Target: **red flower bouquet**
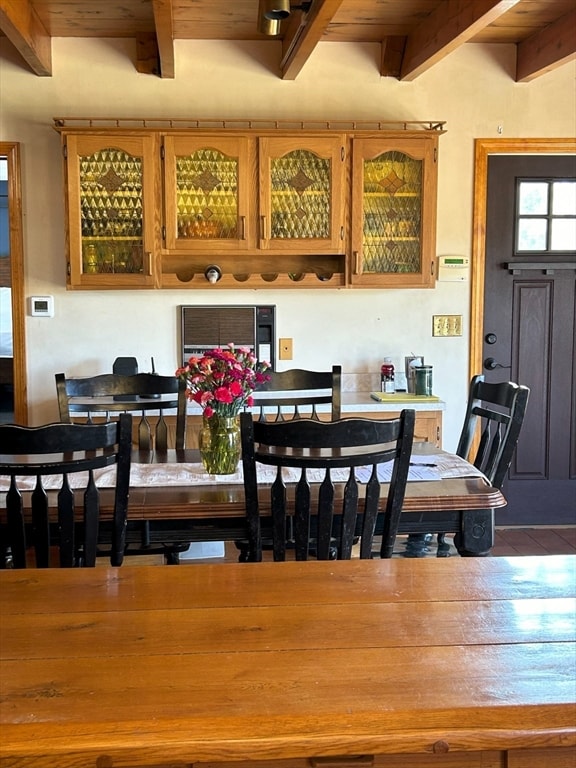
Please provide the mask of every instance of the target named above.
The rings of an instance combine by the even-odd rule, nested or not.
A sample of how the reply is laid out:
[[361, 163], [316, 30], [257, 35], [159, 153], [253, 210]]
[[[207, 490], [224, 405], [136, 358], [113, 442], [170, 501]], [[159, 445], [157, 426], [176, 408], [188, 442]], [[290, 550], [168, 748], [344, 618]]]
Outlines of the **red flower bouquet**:
[[191, 357], [184, 366], [176, 370], [176, 376], [187, 381], [187, 397], [202, 406], [204, 418], [209, 418], [215, 414], [224, 417], [232, 417], [238, 415], [245, 406], [250, 407], [253, 401], [252, 393], [258, 384], [270, 378], [265, 372], [270, 366], [267, 362], [258, 362], [253, 352], [245, 348], [237, 348], [231, 343], [225, 348], [219, 348], [208, 351], [201, 357]]

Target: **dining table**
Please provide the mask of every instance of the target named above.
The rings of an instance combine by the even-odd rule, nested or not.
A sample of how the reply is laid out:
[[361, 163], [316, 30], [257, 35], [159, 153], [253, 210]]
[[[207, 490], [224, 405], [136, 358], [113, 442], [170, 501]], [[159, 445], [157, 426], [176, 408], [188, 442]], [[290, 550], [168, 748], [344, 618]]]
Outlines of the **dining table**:
[[536, 557], [366, 560], [205, 564], [174, 568], [163, 567], [5, 570], [0, 573], [0, 768], [431, 768], [572, 768], [576, 763], [576, 556], [561, 555]]
[[[237, 541], [247, 537], [241, 467], [235, 476], [208, 476], [201, 467], [199, 450], [193, 449], [164, 451], [134, 451], [129, 509], [129, 520], [149, 522], [149, 533], [152, 542], [159, 542], [168, 535], [171, 541]], [[506, 506], [506, 500], [501, 490], [491, 486], [482, 474], [460, 457], [424, 443], [414, 443], [413, 458], [417, 475], [407, 483], [399, 533], [439, 532], [454, 533], [456, 550], [463, 556], [486, 556], [494, 542], [494, 510]], [[260, 504], [264, 536], [269, 522], [269, 491], [272, 477], [260, 483]], [[446, 464], [446, 472], [422, 479], [429, 462]], [[343, 493], [343, 485], [337, 488], [337, 497]]]
[[[247, 537], [241, 464], [236, 475], [207, 475], [202, 466], [198, 449], [175, 449], [146, 451], [134, 449], [132, 457], [127, 539], [129, 544], [140, 545], [142, 521], [146, 523], [148, 540], [151, 547], [166, 541], [184, 543], [188, 542], [245, 541]], [[506, 505], [506, 499], [500, 490], [492, 486], [475, 468], [459, 457], [425, 443], [415, 443], [413, 447], [413, 465], [409, 471], [417, 473], [407, 484], [399, 533], [454, 533], [456, 549], [461, 556], [484, 556], [490, 553], [494, 538], [494, 510]], [[113, 510], [113, 490], [103, 487], [101, 493], [101, 539], [105, 546]], [[260, 503], [263, 537], [271, 525], [269, 491], [273, 477], [260, 483]], [[427, 464], [446, 466], [445, 471], [428, 478], [434, 471]], [[3, 519], [2, 496], [0, 492], [0, 526]], [[343, 493], [343, 484], [336, 486], [338, 495]]]

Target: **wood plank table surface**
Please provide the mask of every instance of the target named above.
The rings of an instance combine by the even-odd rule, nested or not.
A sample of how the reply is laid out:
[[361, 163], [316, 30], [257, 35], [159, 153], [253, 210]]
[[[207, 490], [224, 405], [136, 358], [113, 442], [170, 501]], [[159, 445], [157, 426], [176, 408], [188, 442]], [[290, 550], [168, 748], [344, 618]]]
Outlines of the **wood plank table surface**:
[[377, 560], [200, 565], [178, 568], [153, 567], [0, 571], [0, 767], [5, 768], [125, 768], [140, 766], [291, 768], [373, 766], [384, 768], [539, 768], [573, 768], [576, 760], [575, 618], [576, 556], [510, 558]]

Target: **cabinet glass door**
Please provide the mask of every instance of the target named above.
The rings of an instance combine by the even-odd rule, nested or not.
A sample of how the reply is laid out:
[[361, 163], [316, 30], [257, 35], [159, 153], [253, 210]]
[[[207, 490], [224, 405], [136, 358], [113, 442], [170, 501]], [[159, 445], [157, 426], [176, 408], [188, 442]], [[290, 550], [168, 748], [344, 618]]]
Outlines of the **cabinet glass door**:
[[181, 137], [165, 136], [165, 146], [166, 243], [168, 250], [184, 251], [229, 250], [242, 250], [249, 246], [249, 236], [248, 143], [243, 137]]
[[401, 142], [384, 146], [380, 140], [359, 140], [354, 142], [353, 245], [353, 282], [395, 285], [426, 285], [430, 282], [433, 256], [433, 206], [435, 202], [434, 184], [428, 179], [433, 155], [429, 152], [427, 143], [413, 141], [405, 148]]
[[120, 287], [152, 284], [151, 254], [153, 234], [151, 221], [146, 217], [153, 211], [153, 181], [146, 175], [152, 172], [152, 140], [145, 137], [79, 137], [69, 136], [67, 141], [69, 206], [70, 212], [70, 281], [73, 286], [93, 286]]
[[260, 247], [281, 250], [296, 250], [308, 253], [340, 253], [343, 248], [343, 226], [342, 209], [344, 150], [343, 136], [325, 138], [264, 138], [259, 139], [260, 187]]
[[397, 151], [390, 151], [364, 161], [364, 204], [362, 249], [363, 257], [362, 272], [382, 273], [399, 272], [415, 273], [421, 270], [420, 238], [422, 221], [422, 162]]

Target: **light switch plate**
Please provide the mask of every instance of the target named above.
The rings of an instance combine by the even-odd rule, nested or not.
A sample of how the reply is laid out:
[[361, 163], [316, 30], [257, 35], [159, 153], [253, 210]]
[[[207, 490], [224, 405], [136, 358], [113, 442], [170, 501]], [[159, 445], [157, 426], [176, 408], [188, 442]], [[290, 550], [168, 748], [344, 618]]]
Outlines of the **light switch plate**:
[[435, 315], [433, 318], [433, 337], [439, 337], [462, 336], [462, 315]]
[[279, 360], [293, 360], [293, 338], [279, 338]]

